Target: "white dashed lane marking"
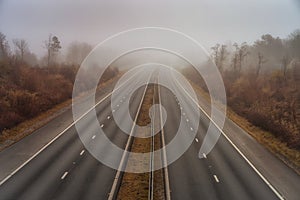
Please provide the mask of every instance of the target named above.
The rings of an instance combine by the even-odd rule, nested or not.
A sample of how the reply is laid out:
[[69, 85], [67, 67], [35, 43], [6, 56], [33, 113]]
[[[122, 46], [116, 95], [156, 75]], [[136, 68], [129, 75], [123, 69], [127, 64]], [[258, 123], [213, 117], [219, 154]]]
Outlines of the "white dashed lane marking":
[[215, 175], [213, 175], [214, 178], [217, 183], [219, 183], [219, 180], [217, 176]]
[[68, 172], [66, 172], [62, 175], [61, 180], [65, 179], [65, 178], [68, 174]]
[[83, 150], [80, 152], [80, 156], [82, 156], [84, 154], [85, 150]]

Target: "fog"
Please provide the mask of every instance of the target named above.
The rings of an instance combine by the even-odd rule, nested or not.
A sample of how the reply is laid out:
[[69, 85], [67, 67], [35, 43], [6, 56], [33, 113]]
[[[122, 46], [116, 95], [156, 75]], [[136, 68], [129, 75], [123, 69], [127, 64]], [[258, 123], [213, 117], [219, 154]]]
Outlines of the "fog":
[[151, 49], [147, 49], [145, 50], [135, 51], [122, 56], [114, 61], [111, 65], [113, 67], [119, 67], [120, 70], [126, 70], [145, 63], [160, 63], [174, 68], [179, 70], [183, 68], [183, 67], [187, 67], [191, 65], [190, 64], [181, 58], [169, 52], [158, 50]]
[[85, 42], [94, 46], [109, 36], [118, 32], [132, 28], [148, 26], [155, 26], [166, 27], [178, 30], [187, 34], [193, 37], [208, 49], [216, 43], [225, 43], [229, 41], [251, 43], [264, 34], [270, 33], [275, 37], [285, 38], [290, 33], [294, 30], [300, 27], [300, 7], [296, 0], [246, 0], [242, 1], [234, 0], [204, 0], [200, 1], [192, 0], [173, 0], [161, 1], [157, 0], [151, 1], [130, 0], [122, 1], [112, 0], [108, 1], [102, 0], [91, 0], [87, 1], [77, 0], [46, 0], [42, 1], [34, 0], [0, 0], [0, 31], [4, 33], [9, 41], [15, 38], [23, 38], [27, 40], [30, 48], [33, 52], [39, 56], [44, 56], [46, 52], [42, 47], [43, 41], [46, 40], [50, 33], [57, 36], [60, 39], [62, 47], [61, 51], [65, 54], [70, 43], [74, 41]]

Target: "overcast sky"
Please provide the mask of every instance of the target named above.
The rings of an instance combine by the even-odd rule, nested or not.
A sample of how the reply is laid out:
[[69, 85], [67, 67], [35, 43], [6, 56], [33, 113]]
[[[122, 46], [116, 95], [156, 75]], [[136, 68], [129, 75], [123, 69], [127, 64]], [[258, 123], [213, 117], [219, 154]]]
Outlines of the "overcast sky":
[[43, 41], [47, 39], [48, 35], [51, 33], [58, 36], [65, 50], [70, 41], [84, 41], [89, 43], [95, 45], [111, 35], [124, 30], [132, 28], [148, 26], [155, 26], [166, 27], [178, 30], [191, 36], [208, 48], [212, 46], [216, 43], [226, 43], [229, 41], [246, 42], [251, 43], [263, 34], [269, 33], [283, 38], [296, 29], [300, 29], [300, 5], [299, 0], [164, 0], [166, 1], [158, 0], [0, 0], [0, 31], [6, 35], [9, 40], [16, 38], [23, 38], [27, 40], [32, 51], [39, 55], [43, 55], [45, 51], [42, 47]]

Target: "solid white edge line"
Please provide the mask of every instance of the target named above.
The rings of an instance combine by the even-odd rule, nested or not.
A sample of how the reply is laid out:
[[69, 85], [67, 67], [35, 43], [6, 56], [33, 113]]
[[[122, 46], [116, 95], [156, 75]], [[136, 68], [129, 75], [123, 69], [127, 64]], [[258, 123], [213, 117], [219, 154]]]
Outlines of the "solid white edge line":
[[[167, 165], [165, 168], [164, 166], [165, 183], [166, 196], [166, 200], [171, 200], [171, 193], [169, 180], [168, 167]], [[160, 113], [161, 133], [162, 143], [162, 147], [164, 147], [166, 146], [164, 137], [164, 133], [162, 117], [162, 111], [161, 106], [162, 108], [161, 99], [160, 91], [160, 87], [158, 84], [158, 95], [159, 103]], [[163, 148], [163, 159], [164, 163], [167, 163], [167, 159], [166, 150], [167, 149]]]
[[213, 124], [222, 134], [229, 142], [234, 148], [241, 156], [251, 167], [259, 176], [268, 186], [276, 195], [280, 200], [285, 200], [283, 197], [273, 186], [258, 170], [251, 162], [251, 161], [247, 159], [247, 158], [238, 148], [228, 137], [223, 131], [211, 118], [204, 110], [204, 109], [200, 107], [200, 106], [189, 94], [181, 85], [175, 78], [174, 79], [191, 99], [197, 106], [206, 116]]
[[32, 160], [45, 149], [49, 146], [55, 141], [69, 129], [73, 126], [80, 120], [85, 116], [97, 106], [109, 97], [114, 92], [118, 90], [136, 75], [139, 72], [137, 72], [128, 79], [121, 85], [117, 88], [115, 89], [103, 98], [96, 104], [81, 116], [78, 119], [73, 122], [66, 128], [50, 141], [34, 154], [27, 160], [16, 169], [7, 176], [0, 182], [0, 186], [3, 184], [10, 178], [14, 175], [27, 164]]
[[67, 170], [63, 175], [62, 174], [61, 180], [65, 179], [65, 178], [68, 174]]
[[[153, 200], [154, 196], [154, 169], [154, 144], [154, 136], [155, 138], [154, 131], [155, 121], [154, 119], [152, 124], [151, 122], [150, 132], [151, 136], [151, 145], [150, 150], [149, 165], [150, 174], [149, 177], [149, 185], [148, 200]], [[152, 101], [152, 105], [156, 104], [155, 103], [155, 99], [153, 95]], [[153, 94], [155, 95], [156, 90], [155, 89], [155, 85], [153, 88]], [[155, 108], [153, 112], [153, 116], [156, 116]], [[158, 80], [156, 80], [157, 82], [158, 85]]]

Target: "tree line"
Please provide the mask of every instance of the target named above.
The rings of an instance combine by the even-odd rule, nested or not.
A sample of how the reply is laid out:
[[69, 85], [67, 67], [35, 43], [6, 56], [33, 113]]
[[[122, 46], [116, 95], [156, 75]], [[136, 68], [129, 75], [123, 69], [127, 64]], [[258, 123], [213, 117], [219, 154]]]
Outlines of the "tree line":
[[[253, 124], [261, 128], [270, 132], [293, 148], [300, 149], [300, 30], [296, 30], [284, 39], [267, 34], [262, 36], [251, 45], [246, 43], [221, 44], [217, 44], [211, 48], [211, 58], [221, 73], [225, 86], [227, 98], [227, 105], [231, 108], [238, 114], [244, 117]], [[185, 68], [184, 73], [187, 77], [201, 86], [207, 91], [205, 84], [192, 68]]]
[[[40, 59], [30, 51], [28, 42], [24, 39], [12, 39], [13, 48], [10, 47], [9, 43], [4, 34], [0, 32], [0, 135], [4, 129], [9, 129], [26, 120], [36, 116], [41, 113], [64, 101], [72, 98], [73, 83], [74, 83], [77, 71], [82, 61], [93, 48], [86, 43], [74, 42], [69, 45], [67, 53], [64, 60], [59, 58], [62, 45], [58, 37], [53, 35], [49, 35], [48, 39], [43, 42], [45, 52], [45, 56]], [[109, 68], [105, 71], [104, 78], [100, 81], [105, 81], [115, 76], [119, 73], [117, 68]], [[92, 86], [87, 83], [83, 82], [82, 91], [90, 90]], [[85, 72], [85, 78], [89, 80], [93, 74], [92, 70]]]

